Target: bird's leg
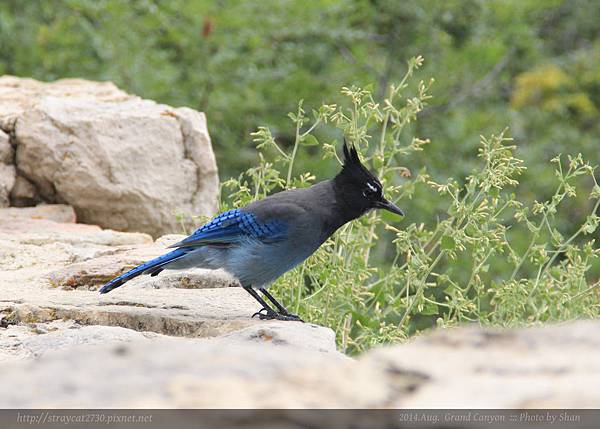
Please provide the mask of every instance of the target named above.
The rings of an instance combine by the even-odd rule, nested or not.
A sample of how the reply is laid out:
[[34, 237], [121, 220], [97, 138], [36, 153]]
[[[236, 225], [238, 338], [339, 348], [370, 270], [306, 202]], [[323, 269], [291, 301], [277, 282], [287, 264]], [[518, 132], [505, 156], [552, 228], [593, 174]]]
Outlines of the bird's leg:
[[265, 289], [260, 289], [263, 295], [267, 297], [269, 301], [274, 304], [277, 308], [279, 312], [280, 315], [285, 316], [290, 318], [290, 320], [295, 320], [299, 321], [304, 322], [298, 315], [292, 314], [281, 304]]
[[277, 317], [278, 313], [273, 310], [258, 294], [251, 286], [244, 286], [243, 288], [255, 299], [261, 304], [263, 308], [257, 312], [252, 315], [252, 319], [253, 318], [258, 315], [260, 319], [273, 319]]
[[245, 290], [263, 306], [263, 308], [257, 312], [252, 315], [252, 317], [258, 316], [261, 320], [269, 320], [273, 319], [291, 321], [296, 321], [300, 319], [296, 316], [292, 317], [294, 315], [286, 315], [278, 313], [271, 308], [258, 294], [252, 287], [244, 287]]

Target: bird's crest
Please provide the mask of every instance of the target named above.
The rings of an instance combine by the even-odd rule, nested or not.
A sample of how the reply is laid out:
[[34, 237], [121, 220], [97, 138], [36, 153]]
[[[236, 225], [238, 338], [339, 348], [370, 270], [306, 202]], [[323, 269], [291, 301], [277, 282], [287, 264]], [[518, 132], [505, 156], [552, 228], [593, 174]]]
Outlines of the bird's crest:
[[345, 138], [344, 139], [343, 149], [344, 155], [344, 166], [348, 166], [353, 164], [358, 165], [362, 165], [355, 147], [353, 145], [349, 147]]
[[360, 160], [358, 153], [354, 145], [349, 145], [344, 137], [343, 151], [344, 155], [344, 161], [342, 170], [339, 176], [343, 176], [347, 180], [359, 186], [364, 186], [372, 188], [376, 188], [376, 192], [381, 192], [381, 184], [378, 178], [371, 172], [365, 166]]

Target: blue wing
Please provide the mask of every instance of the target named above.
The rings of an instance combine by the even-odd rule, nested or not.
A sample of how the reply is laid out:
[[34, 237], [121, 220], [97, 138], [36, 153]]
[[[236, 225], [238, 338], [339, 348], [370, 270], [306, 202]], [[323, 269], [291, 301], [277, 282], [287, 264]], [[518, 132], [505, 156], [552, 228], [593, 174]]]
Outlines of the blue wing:
[[271, 220], [264, 222], [260, 222], [253, 213], [246, 212], [241, 209], [234, 209], [223, 213], [195, 231], [191, 236], [169, 247], [179, 248], [206, 245], [232, 245], [248, 238], [252, 238], [267, 242], [275, 241], [285, 238], [287, 229], [285, 223], [277, 220]]
[[208, 245], [230, 246], [250, 238], [266, 242], [272, 242], [285, 238], [287, 229], [286, 224], [278, 220], [271, 220], [261, 223], [254, 214], [238, 209], [234, 209], [221, 214], [197, 230], [191, 235], [182, 241], [171, 246], [178, 249], [143, 264], [112, 280], [100, 289], [100, 293], [107, 293], [132, 279], [144, 273], [154, 275], [158, 274], [168, 264], [184, 257], [190, 252], [194, 252], [194, 247]]

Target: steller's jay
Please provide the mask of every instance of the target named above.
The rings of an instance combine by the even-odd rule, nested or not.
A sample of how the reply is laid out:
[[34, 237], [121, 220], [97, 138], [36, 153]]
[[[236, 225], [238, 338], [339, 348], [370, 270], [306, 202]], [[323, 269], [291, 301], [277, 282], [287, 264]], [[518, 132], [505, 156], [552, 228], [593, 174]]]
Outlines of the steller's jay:
[[[107, 293], [141, 274], [158, 275], [163, 269], [182, 269], [193, 267], [215, 269], [222, 268], [238, 279], [242, 287], [264, 307], [252, 317], [258, 315], [261, 319], [302, 320], [296, 315], [290, 314], [267, 290], [268, 286], [283, 274], [305, 260], [342, 225], [357, 218], [373, 209], [384, 209], [402, 216], [403, 211], [383, 196], [382, 185], [376, 176], [363, 166], [354, 147], [350, 147], [344, 142], [344, 161], [342, 169], [333, 179], [320, 182], [308, 188], [283, 191], [254, 202], [245, 207], [224, 212], [197, 230], [187, 238], [171, 246], [174, 250], [141, 265], [112, 280], [100, 289], [100, 293]], [[261, 292], [276, 308], [272, 308], [257, 292]]]

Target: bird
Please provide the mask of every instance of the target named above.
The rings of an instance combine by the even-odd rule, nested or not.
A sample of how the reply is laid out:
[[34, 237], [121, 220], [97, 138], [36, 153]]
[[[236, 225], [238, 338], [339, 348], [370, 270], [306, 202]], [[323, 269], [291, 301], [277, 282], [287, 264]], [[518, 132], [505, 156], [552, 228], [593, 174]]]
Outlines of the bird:
[[121, 286], [131, 279], [143, 274], [155, 276], [166, 269], [182, 270], [194, 267], [213, 269], [223, 269], [235, 277], [243, 288], [263, 307], [251, 316], [266, 320], [303, 321], [299, 316], [291, 313], [266, 290], [276, 279], [302, 262], [315, 252], [319, 247], [343, 225], [375, 209], [383, 209], [404, 217], [404, 212], [392, 202], [384, 198], [382, 182], [361, 161], [354, 145], [348, 145], [344, 138], [342, 168], [335, 177], [317, 183], [309, 187], [278, 192], [239, 208], [223, 212], [199, 228], [186, 238], [170, 246], [174, 250], [147, 262], [111, 280], [100, 289], [100, 293], [105, 294]]

